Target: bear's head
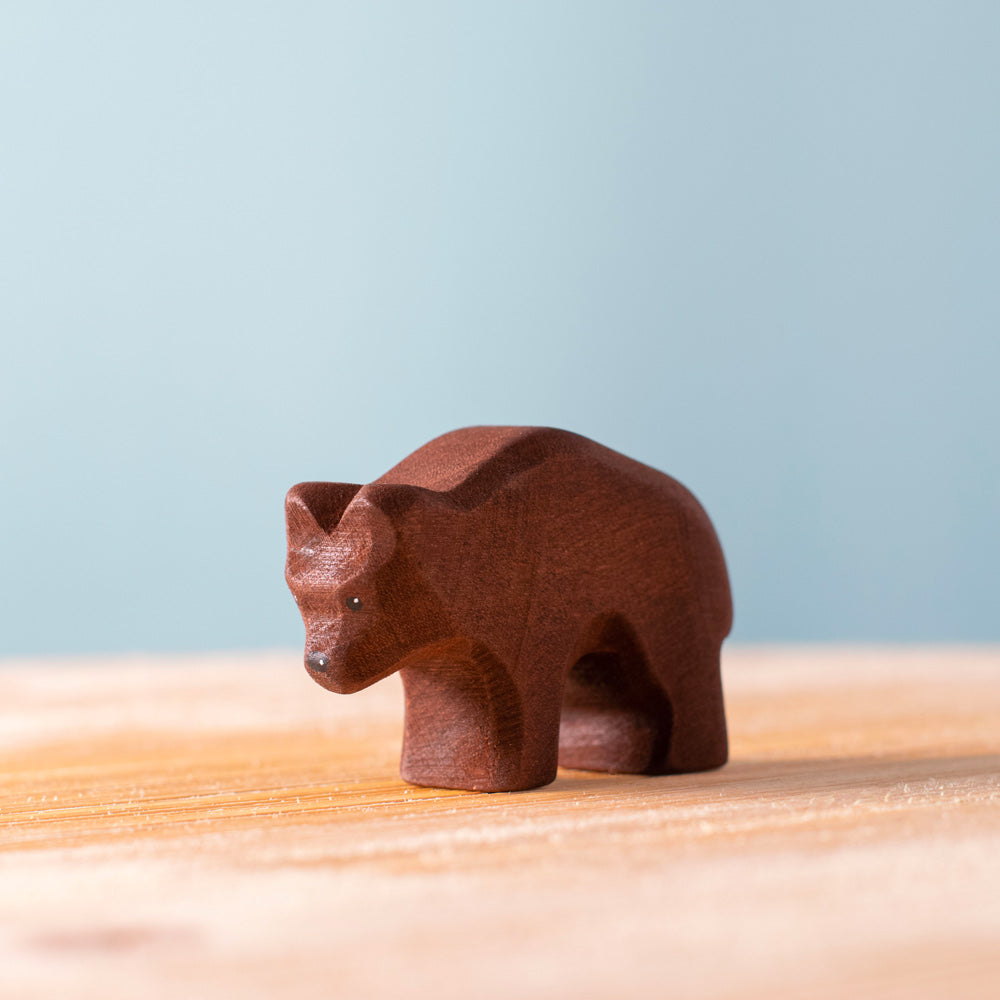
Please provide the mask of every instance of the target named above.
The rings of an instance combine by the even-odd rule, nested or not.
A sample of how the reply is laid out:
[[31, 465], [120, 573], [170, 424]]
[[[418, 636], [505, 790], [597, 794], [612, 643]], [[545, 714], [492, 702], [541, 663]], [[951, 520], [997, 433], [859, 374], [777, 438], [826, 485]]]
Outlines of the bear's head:
[[322, 686], [338, 693], [349, 693], [365, 688], [395, 671], [407, 657], [448, 633], [447, 617], [403, 540], [403, 527], [429, 492], [415, 487], [384, 485], [362, 487], [350, 484], [312, 482], [295, 485], [286, 496], [287, 555], [286, 579], [306, 626], [305, 661], [309, 674]]

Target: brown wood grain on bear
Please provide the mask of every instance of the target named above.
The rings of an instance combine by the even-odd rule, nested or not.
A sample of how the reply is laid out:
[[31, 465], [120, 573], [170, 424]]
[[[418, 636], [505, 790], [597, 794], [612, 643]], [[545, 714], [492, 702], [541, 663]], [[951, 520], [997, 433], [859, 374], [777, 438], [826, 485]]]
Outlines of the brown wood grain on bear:
[[719, 665], [720, 646], [731, 626], [730, 588], [722, 552], [710, 521], [696, 499], [675, 479], [578, 435], [548, 428], [472, 427], [431, 440], [370, 485], [304, 482], [290, 489], [286, 502], [288, 541], [287, 579], [306, 626], [306, 668], [319, 685], [338, 693], [356, 692], [399, 669], [407, 702], [400, 773], [414, 785], [511, 792], [552, 782], [558, 766], [616, 772], [659, 774], [708, 770], [726, 763], [727, 741]]

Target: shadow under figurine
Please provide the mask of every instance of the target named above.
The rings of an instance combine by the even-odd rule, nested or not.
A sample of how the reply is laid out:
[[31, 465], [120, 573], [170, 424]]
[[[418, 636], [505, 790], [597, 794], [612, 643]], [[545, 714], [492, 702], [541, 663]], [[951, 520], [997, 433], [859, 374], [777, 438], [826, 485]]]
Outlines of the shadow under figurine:
[[719, 661], [720, 647], [731, 626], [731, 598], [724, 559], [712, 525], [696, 498], [673, 478], [578, 435], [551, 428], [475, 427], [450, 432], [426, 444], [369, 486], [315, 482], [295, 485], [286, 498], [288, 542], [286, 577], [306, 625], [306, 666], [311, 676], [327, 690], [350, 694], [400, 670], [407, 700], [400, 774], [416, 785], [488, 791], [513, 791], [543, 786], [555, 779], [557, 766], [613, 772], [662, 774], [716, 769], [728, 759]]

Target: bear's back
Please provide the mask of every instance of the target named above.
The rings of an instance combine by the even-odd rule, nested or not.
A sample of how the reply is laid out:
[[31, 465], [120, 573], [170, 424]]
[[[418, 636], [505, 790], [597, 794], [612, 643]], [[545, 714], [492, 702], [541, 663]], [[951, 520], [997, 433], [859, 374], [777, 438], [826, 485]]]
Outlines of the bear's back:
[[478, 426], [465, 428], [442, 435], [413, 452], [375, 482], [387, 484], [406, 484], [449, 494], [453, 501], [465, 505], [473, 506], [487, 499], [512, 479], [541, 464], [556, 459], [572, 459], [584, 464], [612, 468], [631, 477], [670, 480], [667, 476], [578, 434], [553, 428], [530, 427]]
[[[475, 515], [462, 522], [464, 537], [461, 541], [446, 527], [429, 531], [421, 518], [406, 544], [456, 620], [504, 622], [529, 619], [530, 606], [540, 586], [550, 594], [554, 608], [573, 594], [575, 611], [584, 614], [623, 599], [633, 604], [681, 600], [701, 605], [721, 637], [728, 632], [732, 614], [725, 562], [710, 520], [696, 498], [674, 478], [573, 432], [543, 427], [468, 427], [439, 436], [411, 454], [375, 482], [382, 484], [413, 486], [446, 494], [450, 503]], [[447, 516], [447, 507], [436, 507], [435, 517]], [[502, 636], [493, 636], [494, 648], [500, 648]]]

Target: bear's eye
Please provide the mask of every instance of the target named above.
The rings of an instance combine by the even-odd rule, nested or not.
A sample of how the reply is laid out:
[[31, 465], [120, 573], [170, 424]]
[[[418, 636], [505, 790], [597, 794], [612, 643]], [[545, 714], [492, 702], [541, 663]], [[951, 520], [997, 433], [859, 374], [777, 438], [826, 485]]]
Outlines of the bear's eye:
[[348, 609], [355, 611], [362, 609], [363, 604], [362, 600], [357, 596], [354, 596], [347, 598], [346, 603]]

